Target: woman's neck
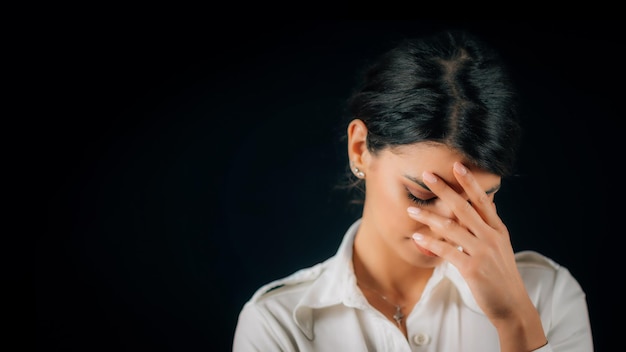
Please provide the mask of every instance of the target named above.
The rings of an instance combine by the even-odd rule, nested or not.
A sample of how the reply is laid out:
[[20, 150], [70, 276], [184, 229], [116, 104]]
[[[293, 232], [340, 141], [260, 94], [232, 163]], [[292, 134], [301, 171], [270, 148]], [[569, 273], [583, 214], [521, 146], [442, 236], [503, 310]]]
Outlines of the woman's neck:
[[355, 238], [353, 249], [353, 265], [356, 278], [359, 285], [364, 286], [398, 302], [405, 301], [413, 301], [417, 302], [428, 280], [432, 275], [434, 268], [422, 268], [412, 265], [393, 253], [391, 249], [382, 241], [364, 231], [359, 230]]

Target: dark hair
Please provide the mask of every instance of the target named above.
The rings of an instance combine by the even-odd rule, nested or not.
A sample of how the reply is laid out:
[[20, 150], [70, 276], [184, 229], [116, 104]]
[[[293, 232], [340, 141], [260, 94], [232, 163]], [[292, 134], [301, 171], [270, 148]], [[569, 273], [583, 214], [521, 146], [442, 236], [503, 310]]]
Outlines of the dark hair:
[[507, 69], [497, 52], [491, 47], [473, 35], [462, 31], [446, 31], [423, 38], [406, 39], [385, 54], [375, 63], [366, 69], [361, 87], [350, 97], [348, 106], [350, 117], [361, 119], [368, 128], [367, 148], [374, 154], [385, 148], [427, 141], [439, 142], [458, 150], [473, 165], [503, 177], [513, 174], [515, 160], [521, 138], [521, 132], [517, 108], [518, 103], [517, 94]]

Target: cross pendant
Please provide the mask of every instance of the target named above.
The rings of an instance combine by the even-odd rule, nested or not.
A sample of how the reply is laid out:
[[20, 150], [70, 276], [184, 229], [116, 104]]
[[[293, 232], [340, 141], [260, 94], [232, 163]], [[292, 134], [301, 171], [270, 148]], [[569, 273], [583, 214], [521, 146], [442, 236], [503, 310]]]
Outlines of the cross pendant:
[[401, 308], [400, 306], [396, 306], [396, 311], [394, 315], [393, 314], [393, 318], [397, 323], [399, 327], [401, 327], [401, 323], [404, 316], [404, 315], [401, 310]]

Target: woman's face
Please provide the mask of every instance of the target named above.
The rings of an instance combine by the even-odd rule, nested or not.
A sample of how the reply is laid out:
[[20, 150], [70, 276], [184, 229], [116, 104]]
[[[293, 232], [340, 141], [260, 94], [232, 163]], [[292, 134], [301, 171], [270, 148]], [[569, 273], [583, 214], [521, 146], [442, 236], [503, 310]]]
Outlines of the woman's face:
[[[465, 192], [453, 176], [453, 163], [457, 161], [463, 163], [465, 159], [457, 152], [442, 144], [423, 142], [384, 150], [374, 155], [367, 152], [368, 156], [364, 158], [366, 193], [363, 215], [363, 230], [369, 232], [369, 236], [388, 248], [391, 255], [396, 255], [418, 266], [435, 266], [441, 259], [422, 249], [412, 239], [412, 233], [419, 232], [426, 235], [434, 235], [428, 227], [408, 217], [407, 208], [413, 206], [422, 207], [446, 217], [457, 220], [448, 205], [431, 193], [422, 180], [422, 172], [428, 171], [437, 175], [465, 198]], [[500, 185], [501, 177], [472, 167], [464, 163], [473, 173], [479, 184], [492, 200]]]

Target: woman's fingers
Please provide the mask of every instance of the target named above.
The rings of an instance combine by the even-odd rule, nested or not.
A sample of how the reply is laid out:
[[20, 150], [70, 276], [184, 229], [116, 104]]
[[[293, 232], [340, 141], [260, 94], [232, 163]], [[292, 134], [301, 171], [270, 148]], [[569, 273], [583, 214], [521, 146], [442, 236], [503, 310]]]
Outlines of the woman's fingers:
[[[432, 230], [434, 236], [427, 236], [420, 234], [429, 248], [425, 248], [442, 257], [454, 250], [459, 251], [457, 247], [461, 246], [464, 253], [471, 254], [474, 248], [479, 245], [479, 239], [472, 235], [467, 229], [452, 219], [444, 217], [434, 212], [414, 207], [407, 209], [410, 217], [417, 221], [426, 225]], [[420, 236], [415, 236], [419, 238], [416, 238], [421, 240]]]
[[459, 162], [455, 162], [453, 168], [455, 177], [465, 192], [468, 197], [468, 201], [471, 206], [479, 215], [483, 221], [493, 228], [500, 232], [505, 229], [504, 224], [499, 216], [498, 216], [492, 195], [499, 189], [500, 185], [494, 186], [487, 190], [484, 190], [476, 181], [472, 173], [463, 165]]
[[455, 218], [475, 235], [479, 237], [482, 235], [482, 227], [485, 226], [485, 222], [474, 207], [470, 200], [464, 197], [448, 185], [444, 180], [429, 172], [424, 172], [422, 176], [424, 181], [431, 191], [440, 199], [445, 202], [447, 206], [452, 212]]
[[[506, 227], [498, 215], [493, 200], [493, 195], [500, 187], [499, 178], [495, 178], [493, 183], [479, 184], [470, 170], [458, 162], [453, 165], [455, 177], [461, 189], [451, 187], [446, 181], [436, 175], [425, 171], [421, 176], [428, 187], [450, 210], [453, 216], [443, 215], [438, 212], [413, 207], [409, 208], [409, 215], [416, 220], [428, 226], [432, 230], [432, 235], [418, 236], [425, 248], [438, 255], [444, 257], [449, 255], [455, 257], [465, 254], [473, 255], [480, 248], [484, 249], [485, 243], [480, 242], [487, 240], [494, 245], [503, 234], [508, 235]], [[461, 253], [456, 249], [460, 246], [464, 249]]]
[[465, 248], [465, 247], [436, 239], [430, 236], [427, 236], [420, 233], [415, 233], [412, 237], [417, 244], [430, 251], [440, 257], [445, 258], [452, 263], [456, 265], [462, 264], [462, 261], [466, 260], [468, 253]]

